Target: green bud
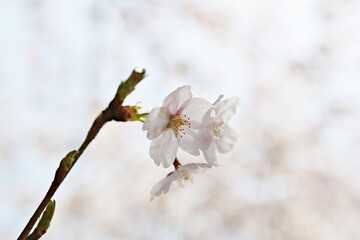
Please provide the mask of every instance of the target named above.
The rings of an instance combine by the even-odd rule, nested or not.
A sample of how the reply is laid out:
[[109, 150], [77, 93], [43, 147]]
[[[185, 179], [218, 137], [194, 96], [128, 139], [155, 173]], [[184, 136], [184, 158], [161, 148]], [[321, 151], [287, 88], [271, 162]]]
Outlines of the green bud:
[[69, 170], [72, 166], [72, 165], [75, 160], [75, 155], [78, 154], [78, 151], [74, 150], [70, 152], [61, 160], [60, 165], [64, 166], [65, 170], [68, 171], [69, 171]]
[[142, 72], [138, 72], [134, 70], [126, 81], [122, 81], [117, 91], [116, 97], [120, 104], [122, 104], [125, 98], [134, 90], [136, 85], [144, 78], [145, 78], [145, 69], [143, 69]]
[[45, 211], [43, 213], [37, 226], [37, 230], [41, 233], [45, 233], [50, 226], [50, 223], [54, 214], [56, 204], [54, 199], [53, 201], [49, 201], [49, 202], [46, 207]]
[[138, 111], [139, 110], [142, 108], [138, 106], [125, 106], [123, 107], [127, 112], [126, 120], [129, 121], [140, 121], [144, 122], [148, 113], [145, 113], [139, 114]]
[[121, 106], [114, 111], [113, 119], [116, 121], [120, 121], [124, 122], [129, 121], [139, 121], [144, 122], [148, 113], [138, 113], [138, 110], [142, 108], [138, 106]]

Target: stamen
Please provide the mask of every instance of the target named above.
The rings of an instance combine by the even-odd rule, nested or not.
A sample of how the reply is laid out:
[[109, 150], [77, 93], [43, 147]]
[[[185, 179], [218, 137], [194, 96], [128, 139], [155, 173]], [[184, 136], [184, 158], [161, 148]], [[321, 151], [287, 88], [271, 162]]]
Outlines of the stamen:
[[223, 124], [222, 120], [221, 122], [217, 122], [213, 124], [213, 134], [215, 142], [220, 142], [220, 141], [222, 138], [224, 130]]
[[183, 186], [186, 182], [190, 182], [193, 183], [193, 178], [187, 171], [183, 170], [181, 171], [180, 169], [180, 178], [178, 179], [178, 183], [179, 187], [183, 187]]
[[184, 126], [190, 128], [191, 128], [190, 118], [185, 115], [171, 115], [169, 121], [167, 125], [167, 128], [171, 128], [177, 137], [180, 135], [181, 139], [183, 134], [184, 135], [186, 134], [185, 131]]

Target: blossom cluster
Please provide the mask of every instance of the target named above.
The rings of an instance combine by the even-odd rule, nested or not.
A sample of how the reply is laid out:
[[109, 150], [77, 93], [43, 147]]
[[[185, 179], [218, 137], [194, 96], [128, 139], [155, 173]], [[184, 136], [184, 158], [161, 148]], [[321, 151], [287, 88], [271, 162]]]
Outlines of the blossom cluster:
[[[151, 200], [155, 197], [167, 192], [172, 182], [176, 180], [181, 181], [192, 180], [190, 173], [209, 168], [218, 165], [216, 152], [223, 153], [229, 152], [232, 148], [236, 140], [236, 132], [227, 124], [234, 115], [239, 102], [239, 97], [233, 97], [228, 99], [222, 100], [222, 95], [212, 104], [207, 100], [197, 97], [193, 97], [190, 86], [184, 86], [178, 88], [167, 96], [163, 102], [162, 107], [155, 108], [148, 114], [142, 129], [147, 131], [147, 138], [151, 141], [149, 154], [156, 164], [167, 168], [174, 164], [176, 170], [170, 174], [155, 185], [151, 191]], [[197, 156], [202, 152], [207, 163], [198, 164], [194, 163], [181, 165], [176, 158], [177, 152], [179, 148], [192, 155]]]

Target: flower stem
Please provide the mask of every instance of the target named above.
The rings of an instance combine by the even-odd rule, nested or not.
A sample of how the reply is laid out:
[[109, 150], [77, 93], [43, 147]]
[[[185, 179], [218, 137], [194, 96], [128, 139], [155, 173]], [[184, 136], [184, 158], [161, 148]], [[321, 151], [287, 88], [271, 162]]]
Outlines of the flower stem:
[[181, 165], [181, 164], [176, 157], [173, 164], [175, 169], [176, 171]]

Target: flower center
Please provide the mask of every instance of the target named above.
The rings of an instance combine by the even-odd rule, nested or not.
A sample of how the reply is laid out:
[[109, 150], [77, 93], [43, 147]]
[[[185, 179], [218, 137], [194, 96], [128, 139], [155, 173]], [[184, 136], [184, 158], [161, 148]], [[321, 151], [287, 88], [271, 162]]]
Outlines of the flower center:
[[179, 172], [180, 176], [178, 179], [178, 185], [179, 187], [183, 187], [186, 182], [190, 182], [193, 183], [193, 178], [188, 172], [184, 170], [180, 170]]
[[183, 170], [182, 172], [181, 170], [181, 176], [183, 181], [190, 181], [188, 180], [192, 181], [193, 179], [189, 173]]
[[184, 127], [192, 128], [191, 127], [190, 118], [185, 115], [171, 115], [169, 121], [166, 127], [172, 129], [176, 137], [180, 136], [182, 138], [185, 133]]
[[222, 122], [217, 122], [213, 124], [213, 134], [215, 142], [217, 142], [218, 143], [221, 139], [223, 135], [224, 129], [223, 122], [221, 121]]

